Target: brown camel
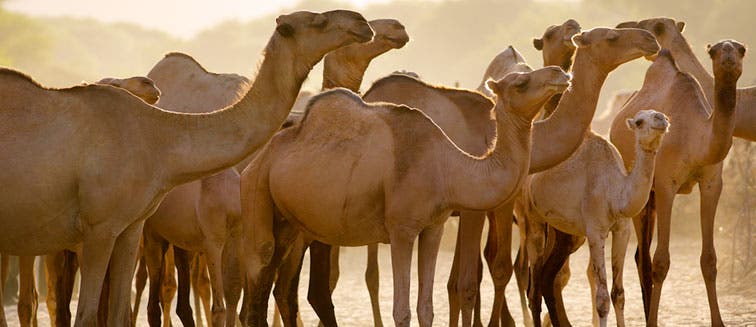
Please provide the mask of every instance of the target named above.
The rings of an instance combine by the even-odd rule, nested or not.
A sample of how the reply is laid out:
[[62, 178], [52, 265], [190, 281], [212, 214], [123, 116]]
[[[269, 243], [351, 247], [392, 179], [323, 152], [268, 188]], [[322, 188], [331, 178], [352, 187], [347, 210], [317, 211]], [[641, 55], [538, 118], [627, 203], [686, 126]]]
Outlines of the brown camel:
[[[274, 292], [277, 304], [285, 321], [296, 319], [298, 313], [297, 294], [297, 287], [304, 251], [309, 247], [311, 251], [310, 285], [308, 299], [325, 325], [336, 325], [331, 296], [339, 276], [338, 260], [339, 254], [338, 248], [317, 241], [303, 240], [304, 246], [294, 248], [283, 263], [278, 275]], [[336, 87], [343, 87], [358, 93], [365, 72], [373, 59], [390, 50], [403, 48], [410, 38], [401, 22], [392, 19], [380, 19], [368, 22], [375, 32], [375, 38], [370, 42], [350, 45], [331, 52], [324, 59], [324, 67], [322, 87], [324, 90]], [[365, 279], [370, 296], [375, 326], [382, 326], [378, 294], [379, 288], [379, 280], [377, 244], [368, 245], [368, 255]]]
[[[713, 241], [713, 228], [716, 209], [722, 186], [722, 162], [730, 149], [735, 122], [736, 98], [736, 83], [742, 71], [742, 60], [746, 50], [743, 45], [735, 41], [727, 40], [708, 47], [708, 52], [712, 59], [715, 79], [714, 108], [710, 107], [698, 82], [690, 74], [681, 72], [669, 51], [663, 51], [648, 70], [642, 88], [625, 106], [615, 119], [610, 134], [612, 143], [616, 145], [628, 167], [633, 166], [634, 156], [630, 136], [619, 128], [619, 121], [633, 115], [642, 108], [652, 107], [669, 116], [673, 122], [678, 121], [685, 122], [687, 128], [672, 128], [659, 152], [653, 188], [653, 198], [649, 200], [649, 213], [635, 217], [634, 223], [640, 246], [639, 270], [648, 325], [656, 327], [662, 285], [669, 267], [670, 220], [673, 202], [676, 194], [689, 194], [697, 183], [701, 196], [701, 217], [702, 241], [701, 267], [707, 291], [712, 325], [722, 327], [716, 292], [716, 254]], [[654, 214], [658, 215], [657, 233], [659, 237], [652, 264], [650, 257], [650, 238], [655, 218]]]
[[[645, 205], [652, 184], [656, 154], [669, 125], [667, 117], [653, 110], [643, 110], [636, 113], [635, 117], [627, 120], [627, 127], [635, 133], [634, 151], [638, 159], [631, 172], [627, 172], [616, 148], [605, 139], [592, 132], [587, 134], [582, 145], [568, 160], [548, 170], [531, 175], [523, 187], [523, 196], [518, 199], [525, 210], [518, 213], [518, 222], [526, 224], [528, 253], [532, 271], [531, 296], [531, 311], [536, 326], [540, 326], [540, 312], [541, 294], [545, 298], [552, 321], [559, 321], [560, 325], [569, 325], [568, 321], [561, 321], [555, 316], [556, 308], [554, 279], [576, 244], [581, 244], [587, 237], [591, 255], [591, 281], [598, 281], [598, 288], [592, 282], [592, 292], [600, 326], [606, 326], [609, 303], [604, 258], [604, 245], [608, 233], [612, 231], [612, 269], [613, 273], [612, 296], [618, 326], [624, 326], [624, 296], [622, 284], [622, 271], [627, 244], [630, 233], [630, 218], [639, 213]], [[544, 251], [545, 223], [557, 229], [553, 252], [547, 255]]]
[[[532, 151], [530, 169], [534, 172], [550, 167], [571, 155], [569, 148], [575, 143], [573, 139], [581, 140], [590, 123], [598, 97], [598, 91], [606, 75], [618, 65], [644, 55], [651, 55], [659, 49], [651, 33], [635, 29], [595, 29], [584, 33], [578, 37], [584, 41], [577, 53], [582, 53], [575, 68], [576, 84], [564, 95], [563, 110], [557, 110], [549, 119], [535, 123], [533, 129], [533, 141], [536, 146]], [[395, 75], [375, 83], [364, 97], [367, 101], [382, 101], [405, 104], [418, 108], [431, 117], [459, 147], [470, 153], [483, 150], [495, 134], [485, 105], [480, 103], [481, 96], [470, 96], [454, 99], [431, 89], [414, 79], [399, 75]], [[496, 313], [507, 309], [503, 305], [504, 286], [511, 275], [511, 260], [501, 256], [493, 266], [498, 270], [493, 274], [497, 292], [501, 294], [502, 301], [495, 304], [493, 320], [494, 324], [498, 324]], [[465, 297], [471, 311], [477, 292], [474, 287], [476, 261], [459, 266], [468, 269], [466, 284], [462, 284], [460, 294], [472, 294]], [[476, 240], [468, 243], [470, 247], [477, 248], [480, 241], [480, 230]], [[502, 228], [502, 238], [507, 228], [511, 236], [511, 227]], [[500, 252], [509, 258], [509, 244], [506, 251]], [[596, 69], [594, 62], [600, 63], [602, 67]], [[473, 230], [468, 238], [476, 238]], [[462, 220], [465, 225], [476, 225]], [[484, 221], [481, 216], [479, 229]], [[510, 221], [502, 226], [511, 226]], [[501, 241], [502, 246], [510, 241]], [[474, 255], [466, 257], [475, 259]]]
[[[443, 223], [453, 209], [460, 208], [485, 210], [510, 197], [527, 171], [532, 120], [540, 107], [552, 95], [568, 87], [568, 75], [555, 66], [528, 73], [513, 73], [498, 82], [487, 83], [497, 95], [496, 114], [498, 135], [494, 146], [482, 158], [464, 153], [421, 111], [390, 103], [368, 104], [352, 92], [342, 89], [326, 92], [312, 99], [306, 116], [297, 127], [279, 132], [242, 173], [243, 238], [248, 290], [253, 293], [248, 325], [263, 325], [272, 275], [297, 231], [296, 226], [318, 240], [332, 245], [351, 246], [383, 242], [391, 242], [394, 283], [394, 320], [396, 325], [408, 326], [410, 322], [409, 295], [410, 264], [414, 239], [419, 236], [419, 273], [418, 318], [422, 327], [432, 324], [432, 289], [435, 264]], [[345, 156], [325, 155], [325, 149], [345, 151]], [[477, 183], [482, 178], [499, 181], [495, 183]], [[311, 175], [313, 164], [323, 168]], [[350, 185], [351, 190], [343, 189], [342, 185]]]
[[222, 110], [202, 115], [187, 115], [160, 110], [118, 88], [98, 85], [77, 86], [69, 89], [47, 89], [22, 73], [7, 69], [0, 70], [0, 132], [0, 149], [13, 159], [0, 162], [0, 178], [5, 189], [0, 195], [0, 224], [8, 231], [0, 239], [0, 252], [21, 255], [35, 255], [57, 251], [83, 243], [82, 282], [76, 321], [77, 326], [95, 325], [100, 291], [108, 264], [110, 268], [110, 293], [108, 325], [130, 325], [130, 288], [136, 261], [138, 241], [144, 221], [155, 209], [167, 192], [175, 186], [219, 172], [235, 164], [264, 144], [283, 122], [309, 70], [329, 51], [354, 42], [371, 40], [373, 33], [362, 15], [347, 11], [332, 11], [324, 13], [299, 12], [278, 17], [276, 30], [266, 48], [266, 54], [255, 82], [240, 101]]
[[[37, 326], [37, 320], [38, 294], [36, 288], [36, 277], [34, 269], [35, 256], [21, 256], [19, 262], [19, 277], [20, 283], [18, 307], [18, 313], [20, 326]], [[145, 77], [138, 76], [123, 79], [117, 78], [105, 78], [97, 82], [97, 84], [108, 85], [119, 87], [140, 98], [148, 104], [153, 104], [159, 99], [160, 93], [153, 81]], [[61, 272], [58, 265], [50, 265], [54, 257], [65, 254], [57, 253], [46, 257], [46, 277], [49, 287], [48, 295], [46, 300], [52, 325], [56, 325], [57, 307], [63, 307], [55, 302], [59, 285], [56, 283]], [[69, 291], [73, 291], [73, 275], [71, 275], [70, 285], [65, 285]], [[70, 313], [67, 301], [64, 305], [70, 323]], [[71, 294], [67, 294], [67, 297], [70, 301]], [[106, 310], [103, 305], [100, 310]], [[61, 252], [70, 252], [68, 249]], [[103, 287], [108, 287], [106, 282]]]
[[[681, 71], [689, 73], [695, 77], [700, 84], [709, 103], [713, 104], [715, 89], [715, 81], [694, 54], [688, 42], [682, 34], [686, 23], [665, 17], [659, 17], [633, 22], [620, 23], [617, 27], [630, 27], [646, 29], [654, 33], [662, 47], [669, 49]], [[756, 86], [737, 89], [737, 100], [735, 114], [735, 125], [733, 136], [756, 142]]]

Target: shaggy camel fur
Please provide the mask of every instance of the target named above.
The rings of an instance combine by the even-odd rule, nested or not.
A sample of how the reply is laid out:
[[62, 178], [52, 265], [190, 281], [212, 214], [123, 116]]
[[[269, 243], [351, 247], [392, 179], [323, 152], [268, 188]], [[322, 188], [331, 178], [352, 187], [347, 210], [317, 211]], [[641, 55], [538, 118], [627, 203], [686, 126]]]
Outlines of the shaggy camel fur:
[[[20, 326], [37, 326], [37, 320], [38, 294], [36, 288], [36, 276], [34, 270], [35, 256], [21, 256], [19, 263], [19, 277], [20, 283], [18, 307], [18, 313]], [[115, 86], [121, 88], [138, 97], [149, 104], [154, 104], [159, 99], [160, 91], [151, 79], [140, 76], [126, 78], [105, 78], [97, 82], [97, 84]], [[63, 266], [51, 265], [53, 258], [67, 254], [61, 252], [66, 252], [70, 255], [76, 255], [71, 251], [65, 250], [58, 253], [46, 256], [46, 278], [49, 288], [46, 300], [52, 325], [56, 325], [56, 319], [57, 315], [56, 308], [63, 308], [63, 304], [68, 317], [64, 325], [70, 325], [70, 312], [68, 308], [69, 302], [67, 301], [61, 305], [55, 302], [57, 298], [61, 298], [56, 293], [60, 285], [56, 283], [62, 272]], [[73, 291], [73, 274], [70, 280], [70, 285], [63, 285], [68, 290]], [[64, 298], [70, 299], [71, 294], [62, 294]], [[107, 283], [104, 283], [105, 294], [107, 297]], [[101, 305], [100, 310], [108, 310], [105, 306]], [[107, 316], [103, 314], [100, 319]], [[100, 320], [101, 325], [105, 322]], [[76, 273], [74, 268], [72, 273]]]
[[[612, 143], [616, 145], [628, 168], [633, 165], [634, 157], [630, 135], [618, 127], [619, 121], [633, 115], [642, 108], [652, 107], [668, 115], [672, 121], [685, 122], [685, 128], [672, 128], [659, 152], [653, 189], [653, 198], [649, 200], [649, 214], [637, 216], [634, 222], [640, 246], [639, 270], [648, 325], [657, 326], [659, 303], [662, 285], [669, 267], [670, 224], [672, 207], [676, 194], [689, 194], [697, 183], [701, 194], [701, 217], [702, 241], [701, 267], [707, 291], [712, 325], [722, 327], [716, 292], [716, 254], [713, 241], [713, 228], [717, 205], [722, 187], [722, 162], [730, 149], [735, 122], [736, 98], [736, 83], [742, 71], [742, 61], [746, 50], [743, 45], [735, 41], [727, 40], [708, 47], [708, 52], [712, 59], [715, 79], [714, 108], [709, 107], [700, 85], [690, 74], [681, 72], [669, 51], [663, 51], [648, 70], [641, 90], [627, 103], [614, 122], [610, 134]], [[659, 238], [652, 263], [650, 257], [650, 238], [655, 219], [654, 212], [658, 215], [657, 233]]]
[[137, 247], [144, 220], [152, 213], [168, 191], [177, 185], [214, 174], [238, 162], [265, 143], [284, 121], [309, 70], [330, 50], [358, 41], [366, 41], [372, 38], [372, 31], [362, 15], [347, 11], [332, 11], [324, 13], [299, 12], [278, 17], [276, 30], [267, 46], [267, 53], [255, 83], [240, 101], [226, 109], [203, 115], [190, 115], [167, 112], [151, 106], [121, 89], [110, 86], [91, 85], [62, 89], [45, 88], [24, 74], [6, 69], [0, 70], [0, 149], [14, 159], [0, 162], [0, 178], [5, 189], [0, 194], [0, 224], [8, 231], [0, 239], [0, 252], [22, 255], [35, 255], [57, 251], [83, 243], [81, 292], [76, 321], [77, 326], [95, 325], [100, 292], [108, 264], [110, 268], [110, 293], [108, 325], [130, 325], [130, 288], [136, 261]]
[[[296, 319], [298, 311], [297, 296], [298, 275], [300, 274], [304, 251], [309, 247], [311, 251], [311, 273], [308, 299], [325, 325], [336, 325], [331, 296], [339, 276], [338, 260], [340, 247], [325, 244], [318, 241], [304, 240], [303, 246], [294, 248], [283, 263], [278, 275], [274, 292], [277, 304], [285, 320], [290, 321]], [[358, 92], [365, 72], [373, 59], [390, 50], [402, 48], [409, 40], [409, 36], [401, 22], [391, 19], [380, 19], [368, 22], [375, 32], [375, 38], [370, 42], [352, 45], [338, 49], [328, 54], [324, 59], [324, 67], [322, 89], [344, 87], [354, 92]], [[365, 279], [370, 296], [375, 326], [382, 326], [378, 294], [379, 282], [377, 244], [368, 245], [368, 255]]]
[[[540, 327], [540, 312], [541, 294], [545, 298], [552, 320], [561, 325], [569, 325], [568, 321], [561, 321], [556, 316], [554, 280], [575, 244], [581, 243], [587, 237], [590, 248], [591, 258], [592, 292], [600, 326], [605, 326], [609, 307], [609, 294], [607, 289], [604, 256], [605, 240], [609, 232], [613, 232], [612, 257], [612, 269], [614, 276], [612, 287], [612, 298], [619, 327], [624, 325], [624, 296], [622, 284], [622, 270], [630, 229], [630, 219], [644, 208], [652, 184], [656, 154], [669, 125], [667, 117], [653, 110], [643, 110], [636, 113], [635, 117], [627, 120], [627, 127], [635, 133], [635, 152], [637, 160], [631, 172], [627, 172], [616, 148], [605, 139], [591, 132], [587, 134], [581, 147], [567, 160], [553, 168], [532, 175], [523, 187], [523, 195], [518, 201], [525, 212], [518, 212], [518, 221], [527, 225], [527, 245], [532, 274], [531, 310], [535, 325]], [[547, 256], [544, 252], [545, 223], [557, 229], [557, 235], [553, 251]], [[559, 241], [566, 238], [579, 238], [565, 243]], [[598, 282], [597, 290], [594, 280]]]
[[[272, 276], [298, 227], [316, 239], [334, 245], [359, 245], [383, 242], [391, 242], [394, 283], [394, 322], [401, 327], [410, 324], [409, 296], [409, 275], [414, 239], [420, 236], [418, 316], [421, 327], [432, 324], [432, 290], [435, 261], [444, 222], [453, 209], [462, 208], [485, 210], [510, 197], [527, 170], [532, 120], [540, 107], [550, 96], [566, 89], [569, 77], [559, 68], [551, 67], [529, 73], [510, 74], [500, 81], [487, 83], [497, 95], [496, 115], [499, 134], [494, 147], [482, 157], [475, 157], [463, 152], [422, 112], [407, 107], [383, 103], [370, 105], [351, 92], [342, 89], [324, 93], [311, 100], [309, 112], [298, 127], [278, 133], [242, 174], [242, 207], [244, 217], [244, 248], [248, 290], [253, 293], [248, 325], [263, 325]], [[347, 152], [344, 156], [325, 155], [326, 149]], [[312, 164], [323, 168], [313, 175]], [[499, 183], [479, 183], [483, 180], [495, 180]], [[342, 185], [350, 185], [352, 189], [343, 189]]]

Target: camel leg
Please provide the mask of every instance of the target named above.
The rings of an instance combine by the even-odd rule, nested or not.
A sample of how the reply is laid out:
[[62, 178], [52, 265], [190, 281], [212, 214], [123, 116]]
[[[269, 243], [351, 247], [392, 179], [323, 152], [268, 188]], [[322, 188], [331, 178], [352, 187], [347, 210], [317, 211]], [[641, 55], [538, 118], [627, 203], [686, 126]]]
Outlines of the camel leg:
[[[202, 312], [205, 313], [204, 321], [208, 327], [212, 327], [211, 303], [210, 302], [211, 293], [210, 284], [210, 278], [208, 274], [207, 260], [204, 254], [199, 253], [195, 253], [192, 260], [190, 273], [191, 287], [194, 291], [194, 308], [195, 322], [197, 326], [202, 326], [203, 322], [203, 317]], [[235, 321], [236, 317], [235, 315], [231, 315], [231, 321]], [[227, 309], [227, 317], [229, 312]], [[236, 303], [238, 303], [238, 296]]]
[[148, 232], [144, 234], [144, 257], [147, 269], [149, 281], [148, 299], [147, 308], [148, 322], [151, 327], [161, 326], [161, 315], [162, 313], [160, 299], [160, 293], [164, 275], [163, 273], [164, 257], [168, 247], [168, 243], [163, 240], [158, 236]]
[[414, 243], [417, 234], [411, 233], [404, 231], [404, 233], [400, 232], [390, 233], [391, 252], [394, 290], [393, 301], [393, 317], [395, 326], [402, 327], [410, 327], [411, 317], [409, 302], [410, 281], [412, 252]]
[[325, 326], [336, 326], [337, 323], [335, 318], [334, 307], [330, 293], [330, 286], [328, 283], [330, 280], [330, 275], [333, 271], [330, 261], [333, 257], [331, 255], [331, 246], [314, 240], [310, 245], [310, 281], [308, 287], [308, 300], [311, 305], [319, 317], [321, 323]]
[[457, 282], [457, 293], [462, 315], [462, 325], [467, 327], [472, 325], [472, 315], [475, 303], [475, 300], [478, 295], [477, 275], [478, 263], [480, 259], [480, 249], [482, 230], [484, 224], [486, 212], [480, 211], [462, 211], [460, 214], [458, 239], [460, 248], [458, 281]]
[[624, 262], [631, 231], [630, 222], [627, 218], [617, 222], [615, 229], [612, 232], [612, 272], [613, 278], [611, 294], [610, 293], [615, 313], [617, 325], [619, 327], [624, 327], [624, 306], [625, 302], [623, 282], [623, 274]]
[[533, 320], [534, 326], [541, 326], [542, 290], [541, 275], [543, 267], [545, 240], [545, 224], [528, 220], [527, 222], [527, 253], [530, 260], [529, 289], [528, 295], [531, 314]]
[[604, 235], [590, 229], [590, 226], [587, 232], [587, 238], [590, 250], [590, 260], [592, 264], [594, 277], [597, 283], [597, 287], [595, 299], [596, 303], [596, 308], [599, 318], [599, 326], [606, 327], [607, 323], [607, 318], [609, 310], [609, 295], [607, 285], [605, 261], [604, 255], [605, 251], [605, 240]]
[[108, 326], [130, 326], [131, 310], [130, 302], [131, 292], [131, 287], [136, 266], [139, 239], [142, 234], [143, 221], [138, 221], [128, 226], [118, 237], [113, 247], [114, 254], [110, 261], [110, 280], [109, 291], [110, 293], [108, 311]]
[[652, 266], [650, 253], [651, 243], [653, 236], [653, 231], [657, 216], [656, 207], [656, 201], [655, 192], [651, 191], [648, 202], [644, 208], [633, 220], [634, 228], [638, 242], [638, 247], [635, 254], [635, 260], [640, 282], [645, 316], [648, 321], [649, 315], [651, 292], [653, 287], [652, 272]]
[[553, 247], [548, 251], [548, 255], [544, 262], [540, 278], [543, 289], [543, 295], [549, 312], [548, 317], [550, 322], [555, 326], [570, 326], [569, 321], [564, 317], [559, 317], [559, 310], [556, 296], [557, 290], [560, 286], [557, 282], [557, 277], [565, 264], [571, 252], [574, 240], [574, 237], [570, 235], [549, 227], [549, 242], [553, 243]]
[[700, 264], [706, 288], [712, 326], [724, 326], [721, 316], [718, 303], [716, 287], [717, 267], [717, 259], [713, 236], [714, 236], [714, 222], [718, 203], [722, 189], [721, 167], [720, 170], [712, 174], [699, 183], [699, 188], [701, 195], [700, 201], [702, 244], [702, 250], [700, 260]]
[[330, 258], [331, 271], [329, 275], [329, 289], [331, 295], [335, 289], [340, 275], [339, 259], [340, 253], [340, 247], [336, 246], [331, 246], [330, 254], [331, 260]]
[[38, 296], [36, 288], [36, 281], [34, 269], [35, 256], [19, 256], [19, 299], [17, 304], [18, 314], [20, 326], [25, 327], [32, 326], [36, 326], [36, 315], [38, 299]]
[[511, 255], [512, 224], [513, 222], [513, 202], [508, 202], [496, 209], [489, 219], [490, 225], [496, 236], [496, 245], [495, 254], [489, 262], [489, 268], [495, 288], [494, 302], [491, 319], [488, 326], [496, 326], [500, 323], [501, 326], [514, 326], [514, 321], [508, 308], [505, 295], [506, 286], [511, 278], [513, 271]]
[[383, 327], [383, 324], [380, 310], [379, 287], [380, 278], [379, 274], [378, 257], [378, 243], [374, 244], [367, 245], [367, 265], [365, 273], [365, 281], [369, 292], [373, 316], [374, 326], [377, 327]]
[[211, 309], [212, 319], [212, 326], [225, 326], [226, 306], [224, 299], [224, 292], [222, 275], [222, 247], [217, 247], [213, 248], [211, 244], [206, 245], [207, 251], [205, 254], [210, 280], [212, 293], [212, 305]]
[[193, 301], [194, 315], [194, 319], [197, 327], [204, 327], [202, 315], [203, 310], [206, 314], [208, 312], [207, 308], [203, 308], [201, 302], [198, 286], [198, 282], [199, 274], [198, 270], [199, 260], [199, 254], [195, 253], [191, 261], [191, 268], [190, 273], [191, 287], [194, 291]]
[[[239, 245], [237, 236], [232, 236], [226, 243], [224, 247], [223, 254], [222, 274], [224, 290], [224, 295], [227, 307], [226, 314], [226, 327], [235, 327], [238, 319], [237, 310], [243, 284], [241, 268], [239, 258]], [[207, 307], [204, 311], [207, 312]]]
[[135, 286], [136, 294], [132, 314], [132, 327], [135, 327], [137, 319], [142, 296], [147, 280], [147, 271], [146, 264], [142, 253], [140, 256], [136, 271], [135, 278]]
[[4, 307], [3, 303], [4, 301], [4, 297], [3, 290], [4, 292], [5, 282], [8, 274], [9, 268], [9, 260], [8, 255], [4, 254], [0, 254], [0, 327], [7, 327], [7, 322], [6, 317], [4, 311]]
[[459, 274], [459, 270], [461, 233], [462, 224], [461, 219], [458, 225], [458, 229], [452, 265], [447, 284], [447, 291], [449, 303], [449, 327], [457, 327], [459, 323], [460, 311], [460, 304], [457, 289]]
[[48, 255], [46, 259], [48, 294], [46, 301], [52, 326], [65, 327], [70, 326], [71, 320], [70, 304], [74, 288], [76, 273], [79, 268], [79, 255], [73, 251], [63, 250], [52, 255]]
[[529, 278], [529, 270], [526, 243], [526, 235], [525, 222], [518, 226], [518, 230], [520, 237], [520, 242], [518, 252], [517, 252], [514, 264], [514, 272], [518, 288], [518, 293], [520, 300], [521, 308], [523, 316], [523, 322], [525, 326], [530, 327], [534, 326], [528, 307], [527, 297], [526, 296], [528, 288]]
[[670, 228], [672, 208], [674, 199], [674, 191], [657, 188], [655, 192], [658, 215], [657, 233], [658, 237], [657, 245], [654, 254], [652, 265], [652, 277], [653, 285], [650, 302], [649, 313], [647, 324], [649, 326], [657, 326], [658, 315], [658, 311], [661, 295], [661, 290], [669, 268], [670, 262], [669, 250], [670, 240]]
[[[560, 325], [565, 326], [569, 326], [570, 324], [567, 316], [562, 293], [569, 281], [571, 275], [570, 268], [570, 257], [567, 256], [564, 262], [558, 272], [555, 278], [554, 296], [556, 316], [559, 320]], [[584, 237], [573, 236], [570, 240], [569, 244], [569, 248], [563, 250], [568, 251], [568, 255], [575, 252], [580, 248], [585, 241]], [[556, 229], [550, 228], [551, 230], [556, 231]], [[554, 234], [555, 238], [556, 234]]]
[[[418, 295], [417, 310], [419, 325], [428, 327], [432, 326], [433, 318], [433, 288], [436, 264], [437, 257], [443, 232], [443, 223], [426, 228], [419, 234], [418, 251], [418, 270], [419, 288]], [[478, 240], [476, 252], [480, 252], [480, 240]]]
[[[76, 316], [75, 327], [93, 326], [96, 324], [96, 318], [102, 285], [111, 254], [113, 252], [116, 239], [110, 232], [91, 229], [87, 232], [83, 243], [83, 247], [81, 259], [81, 275], [80, 294], [76, 312]], [[128, 325], [122, 323], [118, 325]], [[132, 271], [135, 267], [131, 267]]]
[[597, 285], [596, 276], [592, 273], [595, 269], [592, 262], [589, 259], [589, 263], [586, 270], [586, 275], [588, 280], [591, 293], [592, 322], [592, 326], [598, 326], [599, 320], [597, 309], [596, 297]]
[[[173, 246], [173, 251], [178, 282], [177, 293], [176, 313], [184, 326], [189, 326], [194, 327], [194, 321], [193, 312], [190, 303], [190, 288], [191, 284], [190, 277], [190, 262], [192, 255], [189, 251]], [[164, 309], [167, 307], [164, 303]]]
[[280, 311], [284, 326], [291, 327], [297, 326], [298, 306], [298, 287], [303, 258], [308, 245], [300, 235], [292, 246], [288, 255], [279, 268], [273, 293], [275, 298], [277, 307]]

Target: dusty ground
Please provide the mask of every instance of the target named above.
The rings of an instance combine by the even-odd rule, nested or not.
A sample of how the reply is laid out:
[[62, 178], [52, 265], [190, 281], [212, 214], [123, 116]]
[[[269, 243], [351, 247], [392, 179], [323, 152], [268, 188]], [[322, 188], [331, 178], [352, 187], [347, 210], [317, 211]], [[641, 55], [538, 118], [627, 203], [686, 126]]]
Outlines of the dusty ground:
[[[709, 312], [704, 285], [699, 266], [700, 239], [673, 239], [671, 250], [672, 263], [663, 291], [659, 315], [662, 326], [709, 326]], [[341, 279], [334, 294], [337, 319], [342, 326], [369, 326], [372, 322], [368, 293], [363, 281], [365, 248], [347, 248], [342, 250]], [[729, 283], [729, 275], [720, 271], [719, 284], [719, 303], [724, 321], [727, 326], [756, 326], [756, 283], [752, 281], [734, 286]], [[564, 293], [568, 314], [574, 326], [587, 326], [591, 324], [590, 293], [585, 275], [588, 259], [587, 246], [583, 246], [571, 259], [572, 278]], [[631, 260], [635, 245], [631, 244], [628, 250], [625, 272], [626, 305], [625, 310], [627, 326], [643, 326], [643, 312], [636, 269]], [[446, 286], [453, 254], [449, 249], [442, 249], [438, 259], [434, 292], [435, 315], [434, 326], [448, 326], [448, 311]], [[392, 325], [391, 311], [392, 293], [389, 248], [384, 245], [380, 250], [382, 316], [386, 325]], [[317, 318], [305, 299], [309, 263], [306, 262], [300, 287], [300, 296], [302, 307], [302, 316], [305, 326], [317, 326]], [[513, 278], [507, 289], [507, 301], [517, 324], [522, 325], [522, 315], [517, 294], [517, 288]], [[485, 278], [482, 287], [482, 304], [484, 317], [488, 316], [492, 302], [493, 286], [489, 278]], [[40, 326], [49, 326], [45, 305], [41, 303], [38, 315]], [[5, 307], [9, 320], [9, 326], [19, 326], [14, 307]], [[144, 304], [139, 315], [139, 326], [147, 326]], [[412, 295], [417, 295], [417, 285], [415, 267], [413, 267]], [[447, 233], [445, 244], [453, 244], [454, 233]], [[616, 325], [612, 311], [609, 318], [609, 325]], [[181, 326], [175, 314], [172, 318], [175, 326]], [[717, 239], [718, 245], [723, 246], [724, 240]], [[413, 296], [411, 304], [417, 300]], [[413, 320], [415, 315], [413, 307]]]

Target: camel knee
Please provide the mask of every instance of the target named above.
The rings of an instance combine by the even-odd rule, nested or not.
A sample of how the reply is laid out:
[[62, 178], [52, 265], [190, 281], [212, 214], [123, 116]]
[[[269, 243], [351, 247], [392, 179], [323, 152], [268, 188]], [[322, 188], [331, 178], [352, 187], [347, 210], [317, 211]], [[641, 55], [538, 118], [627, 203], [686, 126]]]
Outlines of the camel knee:
[[409, 308], [402, 309], [398, 308], [395, 308], [393, 313], [394, 323], [395, 321], [395, 326], [400, 327], [408, 327], [410, 326], [411, 318], [411, 313], [409, 309]]
[[510, 260], [497, 260], [499, 261], [494, 261], [495, 265], [491, 268], [492, 278], [495, 286], [499, 287], [504, 286], [507, 284], [513, 274], [514, 268]]
[[670, 264], [669, 254], [661, 256], [655, 256], [653, 261], [652, 268], [652, 276], [654, 283], [663, 282], [668, 272]]
[[420, 326], [432, 326], [432, 323], [434, 316], [432, 304], [428, 303], [423, 303], [418, 305], [417, 311], [419, 323]]
[[703, 276], [705, 280], [715, 280], [717, 275], [717, 258], [715, 253], [711, 252], [712, 253], [702, 253], [700, 260], [700, 264]]
[[598, 314], [601, 319], [607, 317], [609, 310], [609, 295], [604, 287], [600, 287], [596, 295], [596, 309]]
[[613, 286], [611, 294], [611, 298], [612, 302], [616, 308], [621, 310], [624, 309], [625, 298], [624, 297], [624, 289], [621, 287], [615, 287]]
[[460, 303], [463, 308], [471, 308], [474, 306], [476, 298], [478, 294], [478, 283], [474, 280], [465, 280], [462, 282], [457, 284], [456, 293], [460, 299]]

